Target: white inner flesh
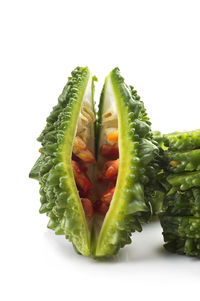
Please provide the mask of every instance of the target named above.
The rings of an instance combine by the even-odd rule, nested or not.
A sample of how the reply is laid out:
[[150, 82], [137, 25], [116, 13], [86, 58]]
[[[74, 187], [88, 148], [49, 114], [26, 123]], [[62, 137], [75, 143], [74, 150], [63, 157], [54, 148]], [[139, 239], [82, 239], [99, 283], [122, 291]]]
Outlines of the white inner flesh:
[[88, 146], [89, 147], [88, 143], [92, 144], [90, 146], [92, 151], [94, 151], [94, 139], [90, 139], [92, 138], [90, 137], [94, 138], [94, 128], [95, 116], [93, 111], [92, 98], [92, 75], [90, 75], [82, 103], [76, 131], [76, 136], [79, 136]]
[[[94, 153], [95, 149], [94, 129], [95, 115], [93, 111], [92, 96], [92, 76], [91, 74], [84, 94], [79, 117], [75, 136], [77, 136], [81, 138], [85, 143], [90, 150]], [[89, 164], [88, 167], [88, 175], [92, 180], [94, 177], [94, 164]]]
[[112, 85], [110, 77], [107, 80], [106, 86], [105, 88], [103, 106], [102, 111], [101, 130], [100, 134], [99, 147], [104, 143], [108, 143], [113, 144], [107, 140], [107, 135], [112, 132], [113, 132], [118, 129], [118, 119], [116, 103]]
[[[115, 144], [107, 140], [107, 135], [112, 132], [118, 130], [118, 119], [116, 103], [113, 89], [112, 84], [110, 78], [108, 78], [106, 83], [102, 111], [102, 115], [100, 127], [100, 134], [98, 146], [98, 159], [97, 163], [88, 164], [88, 175], [90, 179], [94, 186], [94, 189], [92, 195], [93, 199], [91, 201], [95, 201], [100, 200], [103, 193], [114, 186], [114, 183], [98, 182], [98, 176], [102, 173], [103, 167], [106, 162], [114, 159], [110, 158], [110, 159], [104, 157], [99, 154], [100, 147], [104, 144]], [[81, 107], [75, 136], [79, 137], [85, 142], [87, 146], [91, 151], [95, 152], [95, 145], [94, 128], [95, 116], [93, 111], [92, 98], [92, 76], [90, 76], [83, 99]], [[103, 222], [105, 216], [99, 215], [95, 220], [95, 227], [97, 232], [99, 232]]]
[[[108, 134], [117, 130], [118, 130], [118, 117], [116, 104], [115, 97], [110, 77], [107, 80], [105, 87], [103, 104], [102, 111], [102, 117], [100, 127], [100, 136], [98, 146], [98, 160], [96, 165], [95, 174], [96, 179], [101, 172], [102, 172], [104, 164], [108, 161], [113, 160], [112, 158], [110, 159], [104, 157], [99, 154], [100, 147], [104, 144], [113, 144], [112, 142], [108, 141], [107, 136]], [[103, 193], [112, 188], [115, 184], [110, 182], [106, 183], [100, 183], [97, 181], [95, 188], [96, 194], [101, 197]], [[94, 228], [97, 236], [99, 235], [105, 216], [104, 216], [97, 214], [95, 220], [95, 226]]]

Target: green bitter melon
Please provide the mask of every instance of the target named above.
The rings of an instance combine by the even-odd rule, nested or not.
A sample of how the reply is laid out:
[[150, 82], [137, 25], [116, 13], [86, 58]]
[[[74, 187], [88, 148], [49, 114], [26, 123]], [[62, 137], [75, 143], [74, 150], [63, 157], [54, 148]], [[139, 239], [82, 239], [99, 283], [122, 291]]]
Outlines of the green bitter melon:
[[[40, 184], [41, 205], [39, 213], [46, 213], [49, 218], [48, 227], [54, 230], [56, 234], [65, 235], [72, 243], [77, 251], [83, 255], [97, 258], [109, 256], [116, 254], [120, 248], [131, 242], [131, 232], [142, 230], [141, 223], [148, 221], [151, 215], [151, 200], [162, 196], [155, 194], [156, 177], [159, 166], [157, 161], [158, 149], [157, 143], [152, 139], [151, 125], [143, 104], [133, 87], [126, 85], [120, 73], [118, 68], [113, 69], [106, 78], [101, 95], [98, 114], [95, 122], [94, 91], [94, 82], [96, 78], [92, 76], [88, 68], [77, 67], [73, 72], [62, 92], [55, 107], [47, 119], [47, 123], [38, 140], [42, 143], [41, 154], [30, 172], [30, 177], [38, 180]], [[105, 145], [109, 148], [113, 154], [112, 161], [107, 162], [107, 158], [102, 149], [106, 150]], [[116, 167], [118, 176], [107, 181], [108, 168], [112, 175]], [[118, 133], [118, 140], [114, 142], [107, 141], [109, 133], [114, 140]], [[84, 161], [87, 156], [92, 156], [90, 163]], [[105, 211], [105, 203], [109, 199], [109, 205]], [[92, 160], [95, 153], [96, 161]]]
[[163, 227], [163, 235], [166, 249], [172, 252], [200, 257], [200, 173], [199, 168], [200, 158], [200, 154], [199, 150], [200, 146], [200, 130], [195, 130], [195, 131], [179, 133], [179, 132], [163, 135], [157, 135], [158, 139], [155, 138], [163, 148], [164, 152], [162, 158], [162, 164], [165, 176], [164, 175], [162, 183], [166, 190], [162, 211], [163, 211], [160, 215], [161, 226]]

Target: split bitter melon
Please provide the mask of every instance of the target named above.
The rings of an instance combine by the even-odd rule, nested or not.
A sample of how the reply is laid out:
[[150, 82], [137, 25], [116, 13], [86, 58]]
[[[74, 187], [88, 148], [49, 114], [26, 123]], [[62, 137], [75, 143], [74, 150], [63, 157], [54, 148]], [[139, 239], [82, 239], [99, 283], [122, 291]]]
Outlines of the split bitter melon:
[[[160, 219], [163, 230], [163, 235], [165, 243], [165, 248], [169, 251], [190, 256], [195, 256], [200, 257], [200, 130], [188, 132], [179, 133], [179, 132], [165, 135], [159, 140], [159, 144], [164, 146], [163, 163], [165, 174], [164, 185], [166, 189], [166, 195], [163, 204], [163, 211], [160, 215]], [[156, 137], [159, 137], [158, 132]]]
[[117, 67], [106, 78], [100, 99], [98, 115], [95, 113], [94, 96], [94, 83], [96, 79], [87, 68], [77, 67], [72, 73], [58, 100], [58, 104], [54, 107], [47, 120], [46, 126], [38, 139], [41, 143], [40, 156], [30, 172], [30, 177], [38, 180], [40, 184], [41, 205], [39, 213], [46, 213], [49, 218], [48, 227], [54, 230], [56, 234], [65, 235], [67, 239], [71, 241], [77, 252], [85, 256], [104, 257], [116, 254], [120, 248], [131, 242], [131, 232], [142, 230], [141, 224], [148, 221], [151, 215], [151, 196], [154, 200], [161, 195], [155, 195], [156, 175], [159, 167], [157, 162], [158, 148], [157, 143], [152, 139], [151, 125], [143, 104], [133, 87], [126, 85]]

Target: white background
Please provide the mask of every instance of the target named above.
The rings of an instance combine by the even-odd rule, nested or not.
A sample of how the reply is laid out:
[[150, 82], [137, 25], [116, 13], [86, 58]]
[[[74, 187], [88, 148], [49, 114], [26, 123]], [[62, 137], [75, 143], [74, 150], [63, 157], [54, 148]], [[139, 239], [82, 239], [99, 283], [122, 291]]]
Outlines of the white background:
[[200, 92], [200, 12], [199, 1], [141, 1], [116, 0], [112, 1], [91, 1], [87, 0], [43, 1], [17, 1], [1, 0], [0, 5], [0, 19], [1, 41], [0, 50], [1, 152], [1, 209], [0, 214], [1, 238], [0, 257], [1, 287], [0, 292], [2, 301], [13, 300], [27, 301], [38, 300], [190, 300], [199, 300], [200, 266], [199, 260], [170, 254], [163, 250], [160, 224], [155, 223], [145, 226], [142, 233], [133, 235], [133, 244], [124, 248], [113, 260], [100, 262], [77, 255], [70, 244], [62, 237], [57, 237], [46, 228], [47, 218], [38, 214], [39, 204], [38, 182], [28, 179], [28, 173], [38, 155], [39, 144], [35, 141], [45, 124], [45, 120], [67, 80], [72, 69], [79, 65], [83, 66], [87, 65], [98, 78], [96, 101], [104, 79], [112, 68], [119, 66], [123, 75], [128, 83], [134, 85], [145, 104], [152, 122], [153, 128], [166, 132], [179, 130], [200, 128], [199, 108]]

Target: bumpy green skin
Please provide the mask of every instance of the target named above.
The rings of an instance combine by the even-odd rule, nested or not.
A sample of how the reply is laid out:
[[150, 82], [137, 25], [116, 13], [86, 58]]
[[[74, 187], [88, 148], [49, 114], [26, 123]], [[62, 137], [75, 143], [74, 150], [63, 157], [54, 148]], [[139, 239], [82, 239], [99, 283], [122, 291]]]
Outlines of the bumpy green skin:
[[197, 148], [199, 148], [200, 144], [200, 130], [195, 130], [197, 131], [183, 132], [176, 132], [169, 134], [163, 135], [163, 141], [165, 146], [168, 147], [169, 151], [178, 151], [191, 150]]
[[[160, 164], [161, 160], [162, 149], [159, 146], [159, 144], [155, 138], [150, 128], [148, 128], [149, 132], [149, 138], [152, 142], [152, 144], [157, 146], [156, 152], [152, 152], [151, 148], [149, 152], [145, 149], [141, 150], [145, 153], [146, 152], [143, 157], [143, 164], [144, 162], [144, 157], [148, 157], [147, 156], [148, 152], [150, 155], [150, 159], [149, 161], [150, 165], [149, 166], [147, 161], [145, 165], [146, 167], [146, 175], [148, 179], [144, 186], [144, 194], [145, 200], [147, 204], [150, 204], [151, 208], [151, 212], [152, 216], [157, 216], [160, 212], [161, 210], [164, 197], [164, 190], [162, 186], [160, 185], [159, 180], [162, 176], [161, 171], [162, 168]], [[144, 130], [147, 123], [151, 128], [151, 123], [146, 111], [144, 104], [140, 99], [141, 98], [137, 95], [137, 91], [131, 86], [129, 86], [133, 99], [137, 100], [138, 99], [139, 100], [142, 107], [141, 111], [139, 115], [139, 119], [141, 119], [143, 123], [144, 121], [143, 130]], [[138, 130], [138, 128], [135, 129]], [[142, 153], [139, 154], [142, 155]]]
[[200, 170], [200, 129], [192, 132], [178, 133], [163, 135], [162, 143], [162, 147], [164, 151], [162, 158], [163, 169], [166, 177], [164, 184], [166, 191], [162, 210], [163, 212], [160, 216], [161, 224], [163, 228], [163, 235], [165, 243], [164, 247], [169, 251], [190, 256], [200, 256]]
[[149, 199], [150, 204], [151, 203], [153, 218], [154, 219], [162, 212], [162, 208], [165, 195], [166, 191], [165, 188], [167, 184], [168, 187], [168, 183], [166, 181], [166, 176], [164, 172], [164, 170], [166, 163], [163, 157], [164, 157], [164, 150], [165, 148], [163, 144], [163, 135], [158, 131], [154, 131], [153, 134], [153, 140], [157, 143], [158, 147], [158, 153], [155, 159], [156, 164], [155, 169], [154, 168], [155, 172], [154, 178], [150, 176], [150, 180], [149, 185], [146, 185], [145, 188], [147, 190], [146, 195]]
[[171, 195], [166, 196], [164, 200], [163, 209], [166, 215], [171, 216], [193, 216], [199, 218], [200, 218], [200, 189], [196, 188], [192, 188], [184, 192], [178, 191]]
[[161, 213], [165, 194], [163, 187], [160, 185], [155, 185], [153, 182], [152, 184], [150, 179], [150, 182], [148, 186], [146, 187], [145, 185], [145, 197], [146, 201], [148, 201], [151, 206], [152, 215], [152, 219], [153, 219], [157, 218], [159, 213]]
[[174, 175], [169, 175], [167, 178], [168, 183], [172, 186], [172, 187], [168, 193], [168, 194], [172, 194], [174, 192], [179, 190], [184, 191], [189, 189], [193, 187], [197, 187], [200, 186], [200, 171], [193, 171], [195, 172], [191, 172]]
[[161, 215], [160, 221], [163, 228], [163, 232], [166, 236], [169, 235], [175, 235], [179, 237], [183, 237], [200, 239], [200, 219], [198, 218], [193, 217], [189, 216], [173, 216]]
[[[118, 67], [110, 73], [109, 77], [111, 81], [116, 100], [118, 114], [119, 132], [120, 164], [117, 182], [114, 196], [109, 210], [105, 218], [97, 243], [95, 254], [96, 257], [110, 256], [116, 254], [120, 248], [131, 242], [131, 233], [135, 231], [142, 231], [141, 222], [147, 221], [151, 214], [150, 209], [150, 205], [145, 195], [144, 185], [148, 185], [150, 176], [153, 178], [155, 174], [154, 160], [158, 152], [157, 143], [153, 141], [150, 123], [145, 111], [144, 106], [136, 92], [132, 87], [127, 86], [119, 72]], [[102, 92], [99, 112], [101, 117], [102, 104], [106, 93], [106, 82]]]
[[77, 67], [72, 73], [58, 100], [58, 104], [53, 109], [53, 110], [47, 119], [47, 123], [45, 128], [38, 139], [42, 145], [42, 154], [36, 162], [30, 173], [30, 177], [38, 180], [40, 184], [41, 204], [40, 213], [46, 213], [50, 219], [48, 225], [49, 228], [54, 230], [56, 234], [64, 234], [73, 244], [78, 252], [86, 256], [90, 256], [90, 238], [87, 224], [74, 179], [71, 164], [72, 143], [75, 133], [77, 121], [79, 114], [82, 100], [89, 77], [89, 72], [88, 68], [83, 68]]
[[[179, 237], [173, 235], [170, 237], [170, 241], [169, 242], [167, 237], [166, 240], [166, 244], [164, 245], [165, 249], [169, 251], [169, 252], [176, 253], [182, 255], [186, 254], [184, 255], [191, 256], [200, 257], [200, 239], [193, 238]], [[165, 236], [164, 234], [164, 238], [165, 240]]]
[[[165, 159], [167, 162], [169, 171], [173, 173], [178, 173], [188, 171], [200, 170], [200, 149], [196, 149], [194, 150], [183, 152], [165, 152]], [[173, 161], [177, 162], [177, 166], [173, 166]]]
[[167, 148], [164, 144], [163, 134], [159, 131], [153, 131], [153, 138], [163, 150], [166, 150]]

